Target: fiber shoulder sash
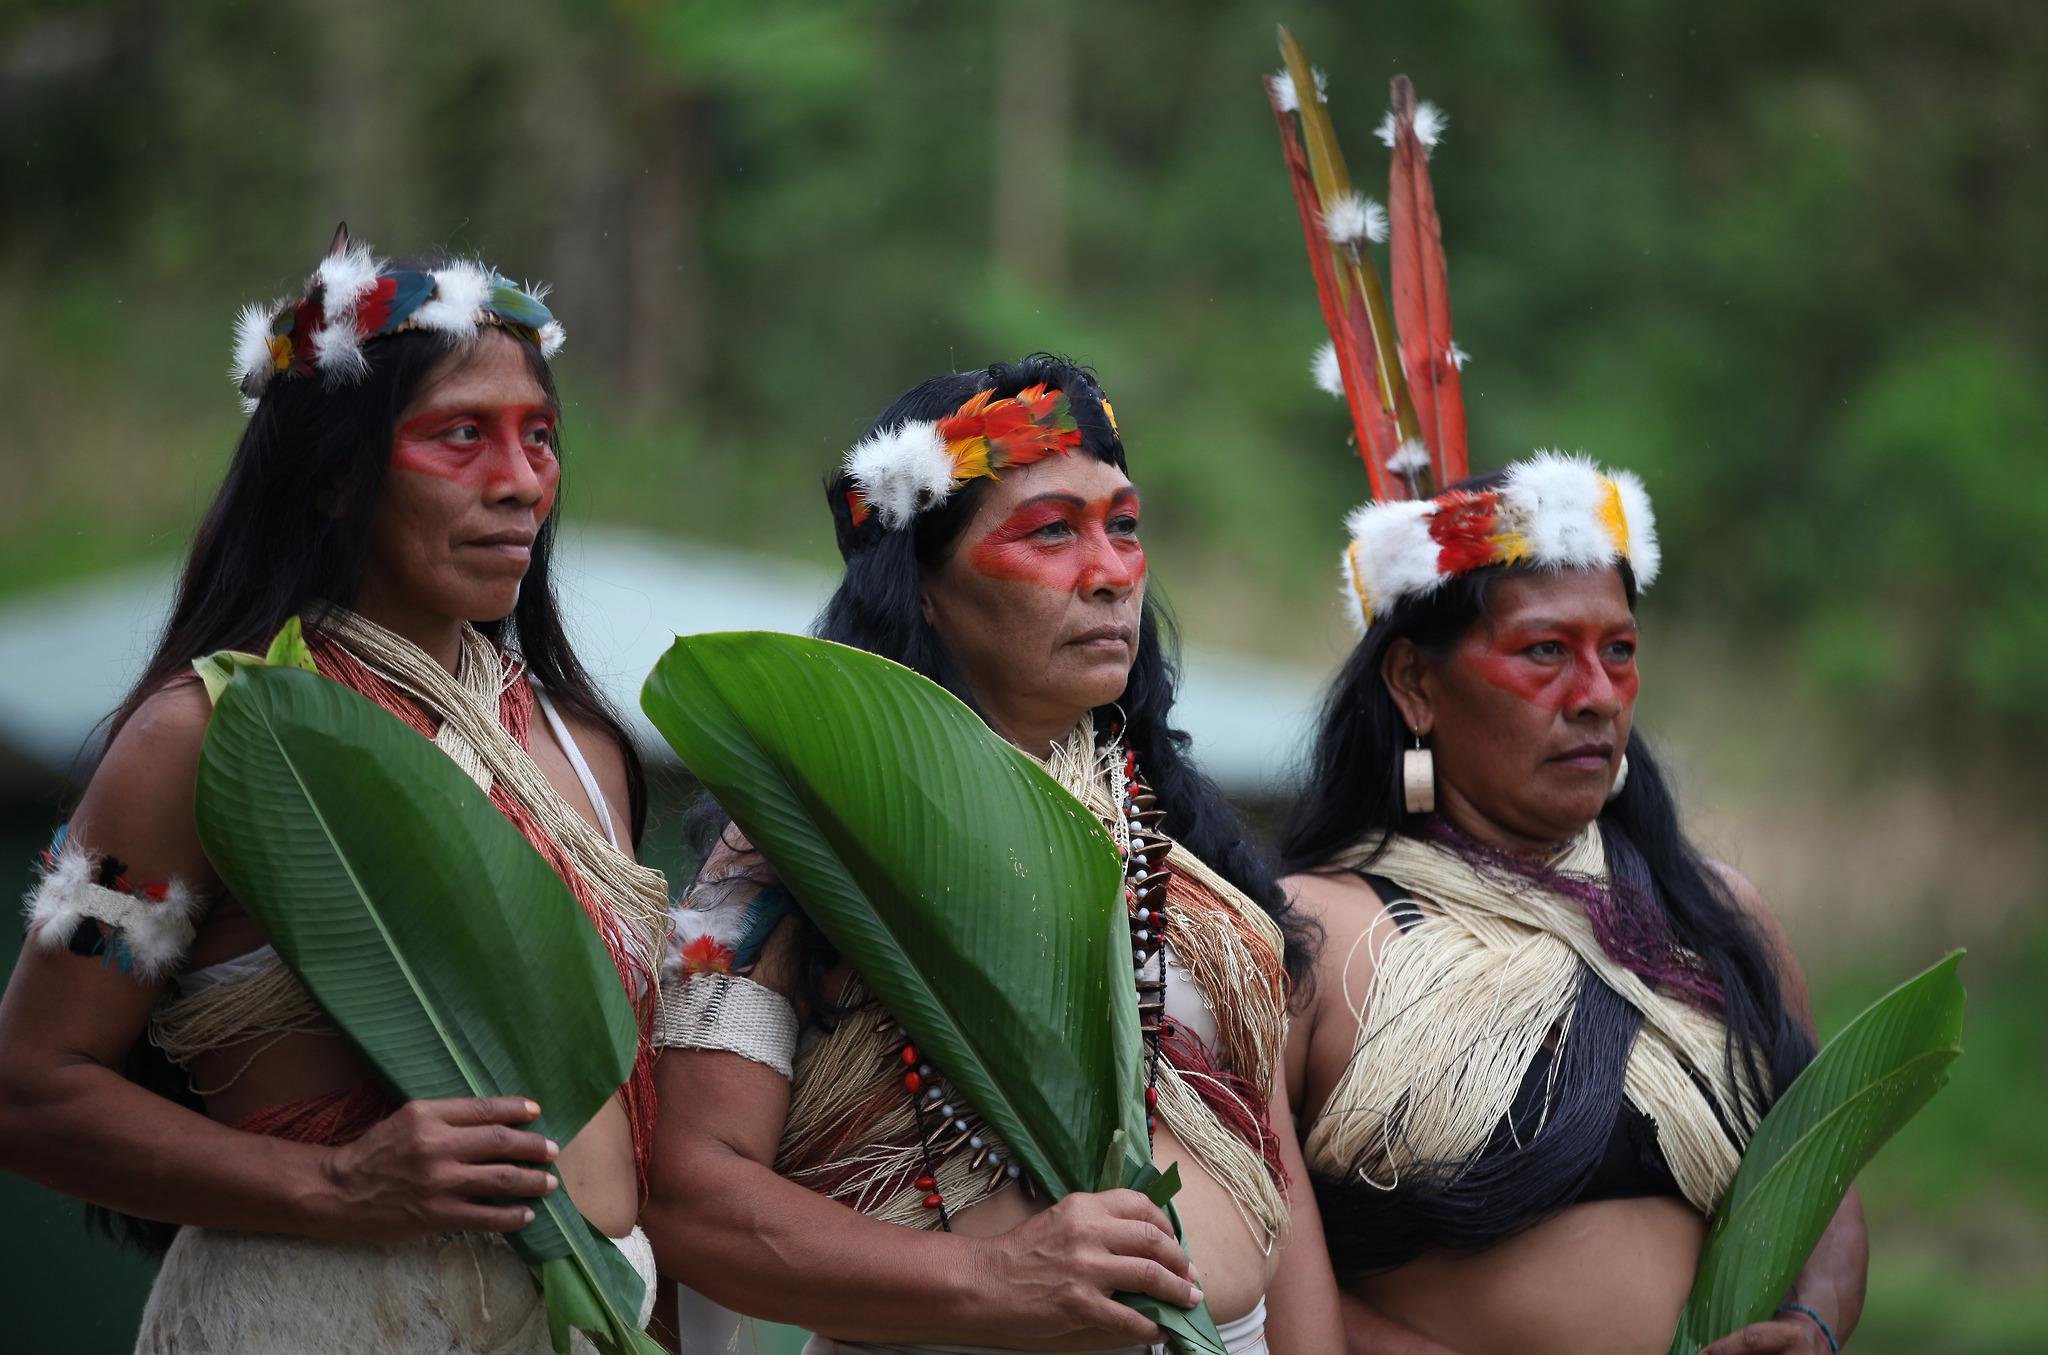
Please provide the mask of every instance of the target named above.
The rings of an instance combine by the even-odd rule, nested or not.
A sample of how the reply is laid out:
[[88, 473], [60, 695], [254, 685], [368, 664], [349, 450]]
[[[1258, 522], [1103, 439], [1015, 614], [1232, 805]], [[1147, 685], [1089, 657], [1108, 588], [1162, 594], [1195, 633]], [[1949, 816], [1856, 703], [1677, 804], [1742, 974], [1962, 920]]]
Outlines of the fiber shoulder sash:
[[[1657, 1141], [1687, 1201], [1709, 1215], [1731, 1180], [1762, 1109], [1746, 1071], [1739, 1086], [1730, 1078], [1723, 1021], [1701, 1007], [1659, 992], [1606, 955], [1581, 905], [1531, 883], [1509, 887], [1448, 850], [1399, 835], [1368, 865], [1369, 843], [1336, 864], [1368, 869], [1414, 892], [1422, 920], [1379, 945], [1372, 981], [1353, 1009], [1360, 1021], [1352, 1058], [1306, 1138], [1305, 1157], [1316, 1172], [1393, 1191], [1407, 1181], [1453, 1174], [1475, 1163], [1506, 1116], [1535, 1055], [1552, 1041], [1558, 1069], [1568, 1066], [1586, 978], [1594, 979], [1641, 1016], [1627, 1049], [1622, 1092], [1656, 1125]], [[1594, 824], [1553, 864], [1558, 873], [1605, 880], [1608, 871], [1604, 842]]]

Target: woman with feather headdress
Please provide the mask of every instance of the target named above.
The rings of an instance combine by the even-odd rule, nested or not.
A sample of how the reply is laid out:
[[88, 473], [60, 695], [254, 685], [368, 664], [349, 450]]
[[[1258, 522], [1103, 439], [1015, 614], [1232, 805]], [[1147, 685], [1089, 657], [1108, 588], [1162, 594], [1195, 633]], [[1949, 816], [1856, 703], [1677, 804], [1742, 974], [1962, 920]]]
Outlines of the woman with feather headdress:
[[[1314, 1002], [1297, 1022], [1287, 1055], [1305, 1153], [1345, 1301], [1351, 1348], [1411, 1352], [1662, 1352], [1669, 1347], [1715, 1209], [1759, 1120], [1813, 1055], [1812, 1023], [1798, 966], [1755, 888], [1690, 845], [1657, 760], [1635, 726], [1637, 603], [1661, 564], [1649, 498], [1636, 476], [1549, 451], [1479, 478], [1468, 474], [1459, 348], [1451, 335], [1447, 275], [1427, 163], [1445, 120], [1399, 77], [1380, 134], [1393, 153], [1389, 211], [1353, 193], [1338, 153], [1321, 83], [1283, 29], [1287, 68], [1267, 81], [1331, 341], [1316, 365], [1322, 385], [1348, 401], [1373, 500], [1352, 514], [1342, 561], [1343, 604], [1362, 638], [1330, 689], [1300, 800], [1282, 840], [1289, 889], [1326, 934]], [[1864, 1282], [1864, 1226], [1852, 1194], [1774, 1318], [1730, 1335], [1712, 1350], [1832, 1352], [1857, 1322]], [[1392, 308], [1366, 247], [1390, 242]]]

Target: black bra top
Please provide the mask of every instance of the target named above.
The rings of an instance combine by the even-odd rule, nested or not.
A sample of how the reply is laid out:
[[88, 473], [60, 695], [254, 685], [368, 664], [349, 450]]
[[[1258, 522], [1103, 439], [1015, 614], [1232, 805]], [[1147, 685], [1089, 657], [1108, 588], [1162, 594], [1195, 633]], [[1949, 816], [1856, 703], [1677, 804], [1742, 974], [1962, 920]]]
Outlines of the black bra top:
[[[1682, 1195], [1655, 1136], [1655, 1121], [1623, 1097], [1604, 1150], [1591, 1175], [1570, 1202], [1584, 1203], [1608, 1199]], [[1538, 1050], [1524, 1076], [1501, 1130], [1512, 1135], [1515, 1127], [1540, 1124], [1544, 1092], [1554, 1057], [1548, 1045]], [[1381, 898], [1394, 922], [1405, 932], [1420, 923], [1423, 915], [1406, 890], [1384, 877], [1367, 874], [1362, 876]]]
[[[1492, 1245], [1572, 1204], [1624, 1198], [1683, 1197], [1656, 1139], [1654, 1122], [1621, 1093], [1626, 1051], [1642, 1018], [1588, 969], [1582, 974], [1573, 1048], [1552, 1087], [1553, 1050], [1541, 1047], [1526, 1070], [1509, 1110], [1481, 1150], [1465, 1164], [1439, 1164], [1439, 1170], [1413, 1172], [1393, 1189], [1339, 1179], [1311, 1170], [1332, 1256], [1341, 1275], [1391, 1269], [1430, 1250], [1475, 1251]], [[1361, 872], [1404, 932], [1424, 917], [1406, 891], [1385, 878]]]

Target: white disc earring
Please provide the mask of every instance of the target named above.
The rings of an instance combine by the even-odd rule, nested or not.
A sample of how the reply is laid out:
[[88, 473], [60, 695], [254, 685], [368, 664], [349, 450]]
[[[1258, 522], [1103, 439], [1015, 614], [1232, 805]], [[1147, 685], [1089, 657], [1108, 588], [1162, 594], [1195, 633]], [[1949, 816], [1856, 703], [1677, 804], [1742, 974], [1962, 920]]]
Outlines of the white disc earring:
[[1607, 798], [1610, 802], [1617, 798], [1625, 786], [1629, 772], [1628, 756], [1624, 753], [1618, 767]]
[[1433, 752], [1424, 746], [1420, 735], [1415, 735], [1415, 746], [1402, 753], [1402, 783], [1405, 811], [1411, 814], [1425, 814], [1434, 811], [1436, 800]]

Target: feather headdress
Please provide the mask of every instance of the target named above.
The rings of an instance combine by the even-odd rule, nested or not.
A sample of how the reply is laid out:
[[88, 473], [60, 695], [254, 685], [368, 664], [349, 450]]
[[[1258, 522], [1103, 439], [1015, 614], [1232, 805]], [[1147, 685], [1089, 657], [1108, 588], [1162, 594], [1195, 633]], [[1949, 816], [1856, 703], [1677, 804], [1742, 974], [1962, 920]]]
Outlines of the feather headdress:
[[940, 504], [970, 479], [996, 477], [1004, 470], [1071, 452], [1081, 444], [1081, 433], [1065, 393], [1039, 383], [1003, 399], [986, 390], [978, 392], [949, 416], [935, 421], [912, 421], [875, 431], [845, 453], [844, 470], [851, 481], [850, 506], [857, 526], [872, 512], [878, 514], [884, 528], [894, 530], [908, 525], [918, 514]]
[[1628, 563], [1640, 590], [1654, 582], [1661, 561], [1652, 508], [1640, 480], [1630, 471], [1604, 471], [1587, 458], [1547, 450], [1509, 468], [1498, 489], [1448, 490], [1430, 499], [1375, 501], [1355, 509], [1347, 518], [1350, 540], [1341, 560], [1347, 609], [1361, 635], [1400, 600], [1425, 595], [1460, 574], [1496, 564], [1558, 569]]
[[237, 319], [230, 377], [251, 403], [277, 378], [318, 373], [331, 382], [359, 379], [368, 369], [362, 345], [385, 335], [416, 329], [434, 330], [459, 338], [473, 338], [481, 324], [502, 326], [536, 344], [544, 357], [552, 358], [563, 345], [566, 333], [543, 302], [546, 288], [520, 288], [483, 264], [462, 259], [431, 271], [396, 267], [375, 258], [367, 245], [352, 245], [344, 222], [301, 297], [244, 307]]
[[[1393, 153], [1386, 208], [1353, 190], [1327, 108], [1327, 83], [1283, 26], [1278, 35], [1286, 66], [1265, 80], [1329, 338], [1310, 365], [1317, 386], [1348, 401], [1373, 500], [1349, 515], [1350, 540], [1343, 557], [1344, 594], [1361, 632], [1401, 599], [1426, 594], [1461, 572], [1503, 563], [1560, 568], [1629, 562], [1639, 588], [1655, 578], [1659, 557], [1649, 499], [1633, 473], [1602, 471], [1587, 459], [1548, 451], [1510, 468], [1498, 489], [1473, 492], [1446, 488], [1469, 477], [1469, 457], [1460, 375], [1468, 357], [1453, 337], [1446, 260], [1427, 164], [1448, 120], [1438, 107], [1418, 100], [1406, 76], [1394, 77], [1390, 107], [1376, 132]], [[1366, 244], [1387, 242], [1392, 286], [1391, 308]]]

